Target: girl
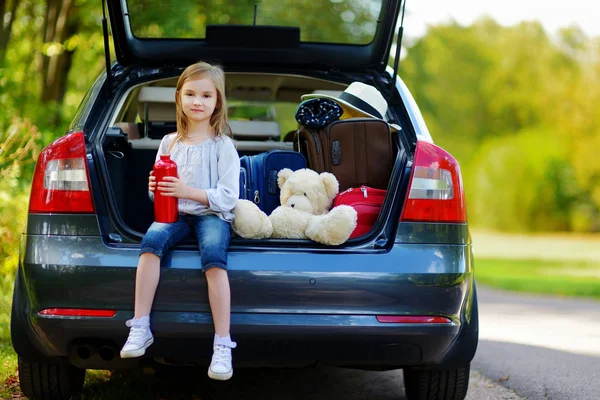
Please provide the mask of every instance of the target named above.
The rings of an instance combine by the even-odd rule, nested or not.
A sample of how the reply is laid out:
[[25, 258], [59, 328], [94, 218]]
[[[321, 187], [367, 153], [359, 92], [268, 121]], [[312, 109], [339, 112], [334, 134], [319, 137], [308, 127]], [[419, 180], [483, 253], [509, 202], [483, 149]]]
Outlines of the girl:
[[227, 253], [230, 237], [230, 224], [234, 217], [232, 211], [239, 197], [239, 181], [240, 161], [232, 140], [223, 134], [228, 129], [224, 73], [221, 68], [202, 62], [187, 67], [178, 80], [176, 91], [177, 132], [167, 135], [162, 139], [156, 159], [168, 152], [177, 165], [179, 178], [168, 177], [157, 185], [152, 171], [149, 178], [149, 192], [152, 199], [156, 188], [164, 195], [177, 197], [180, 216], [177, 222], [168, 224], [153, 222], [142, 241], [136, 277], [134, 318], [125, 324], [130, 328], [129, 338], [120, 352], [122, 358], [141, 357], [154, 340], [150, 328], [149, 315], [159, 279], [161, 259], [167, 250], [191, 233], [195, 234], [199, 246], [202, 268], [208, 283], [209, 300], [215, 328], [212, 360], [208, 372], [209, 377], [220, 380], [227, 380], [233, 375], [231, 349], [237, 347], [230, 337], [230, 290], [227, 272]]

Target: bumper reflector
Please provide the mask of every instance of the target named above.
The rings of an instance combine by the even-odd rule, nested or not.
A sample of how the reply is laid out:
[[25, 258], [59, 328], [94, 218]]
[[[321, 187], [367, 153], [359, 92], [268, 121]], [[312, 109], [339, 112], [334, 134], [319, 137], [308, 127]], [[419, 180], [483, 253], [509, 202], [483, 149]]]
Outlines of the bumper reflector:
[[378, 322], [383, 323], [418, 323], [423, 324], [427, 323], [429, 324], [448, 323], [453, 322], [448, 318], [436, 316], [406, 316], [384, 315], [376, 316]]
[[53, 308], [49, 309], [44, 309], [39, 312], [40, 315], [53, 316], [62, 316], [85, 317], [101, 317], [108, 318], [112, 317], [116, 314], [116, 310], [110, 310], [88, 309], [79, 309], [57, 308]]

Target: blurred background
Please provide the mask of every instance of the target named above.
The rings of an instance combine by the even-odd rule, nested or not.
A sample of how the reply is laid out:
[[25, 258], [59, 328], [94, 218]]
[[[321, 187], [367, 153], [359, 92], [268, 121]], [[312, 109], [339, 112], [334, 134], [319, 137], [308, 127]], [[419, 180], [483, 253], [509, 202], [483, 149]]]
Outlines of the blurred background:
[[[551, 2], [544, 0], [409, 0], [407, 4], [399, 73], [417, 101], [436, 143], [451, 152], [461, 162], [476, 258], [476, 277], [482, 283], [507, 289], [600, 298], [600, 113], [595, 112], [600, 99], [600, 6], [586, 0]], [[13, 277], [18, 261], [20, 235], [24, 226], [33, 167], [41, 149], [64, 133], [87, 89], [104, 68], [101, 0], [0, 0], [0, 238], [0, 381], [14, 373], [14, 357], [10, 345], [8, 327]], [[206, 13], [227, 13], [227, 22], [235, 23], [237, 16], [230, 0], [215, 0]], [[324, 0], [323, 20], [333, 5], [340, 7], [357, 0]], [[147, 32], [182, 28], [188, 25], [156, 26], [148, 24]], [[361, 14], [345, 14], [350, 25], [360, 27]], [[189, 4], [183, 3], [172, 11], [187, 17]], [[316, 20], [313, 29], [327, 29], [327, 24]]]

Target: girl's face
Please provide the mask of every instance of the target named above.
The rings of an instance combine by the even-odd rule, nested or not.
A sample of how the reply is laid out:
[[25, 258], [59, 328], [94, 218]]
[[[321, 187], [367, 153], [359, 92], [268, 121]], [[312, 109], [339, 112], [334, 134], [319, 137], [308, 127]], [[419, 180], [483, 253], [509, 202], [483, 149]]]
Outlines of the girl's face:
[[212, 81], [208, 77], [195, 80], [187, 80], [182, 86], [180, 95], [182, 110], [190, 122], [194, 123], [203, 122], [209, 120], [213, 113], [217, 104], [217, 91]]

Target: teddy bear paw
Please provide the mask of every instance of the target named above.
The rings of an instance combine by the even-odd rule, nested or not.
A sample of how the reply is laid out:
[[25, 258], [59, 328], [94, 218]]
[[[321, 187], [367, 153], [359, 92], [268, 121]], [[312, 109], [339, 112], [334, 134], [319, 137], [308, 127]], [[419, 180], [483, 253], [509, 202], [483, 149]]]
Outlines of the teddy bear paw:
[[356, 211], [352, 206], [342, 205], [334, 208], [322, 219], [315, 224], [311, 224], [307, 230], [307, 236], [320, 243], [328, 245], [339, 245], [347, 241], [357, 225], [357, 215]]
[[236, 205], [233, 211], [235, 218], [232, 224], [232, 228], [235, 233], [241, 237], [247, 239], [263, 239], [271, 237], [273, 229], [270, 221], [266, 214], [259, 209], [255, 204], [247, 200], [239, 200]]

